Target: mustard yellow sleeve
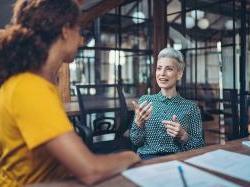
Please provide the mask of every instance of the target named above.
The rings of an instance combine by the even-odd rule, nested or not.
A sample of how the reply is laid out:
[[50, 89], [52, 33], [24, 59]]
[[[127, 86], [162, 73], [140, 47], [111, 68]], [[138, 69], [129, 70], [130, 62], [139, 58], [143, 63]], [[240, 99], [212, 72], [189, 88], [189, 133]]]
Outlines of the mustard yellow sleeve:
[[44, 80], [34, 81], [30, 80], [24, 83], [21, 83], [16, 87], [12, 97], [12, 107], [13, 111], [16, 121], [17, 126], [27, 145], [30, 150], [56, 137], [65, 133], [74, 130], [64, 110], [64, 108], [56, 89], [53, 85], [49, 84]]

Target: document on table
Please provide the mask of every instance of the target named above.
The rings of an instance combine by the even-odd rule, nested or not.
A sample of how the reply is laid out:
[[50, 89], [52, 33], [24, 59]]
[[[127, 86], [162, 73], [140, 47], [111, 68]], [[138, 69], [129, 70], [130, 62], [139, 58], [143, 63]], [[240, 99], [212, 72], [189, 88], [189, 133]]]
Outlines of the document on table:
[[188, 165], [179, 161], [172, 161], [168, 162], [149, 165], [131, 169], [125, 171], [121, 174], [136, 184], [140, 186], [147, 187], [183, 187], [184, 185], [180, 174], [178, 170], [178, 166], [181, 166], [183, 171], [183, 177], [185, 178], [187, 186], [191, 187], [210, 187], [214, 186], [227, 187], [234, 187], [239, 186], [235, 184], [201, 170]]
[[220, 149], [217, 149], [219, 150], [209, 152], [201, 155], [200, 156], [196, 156], [186, 160], [184, 161], [204, 168], [205, 168], [219, 172], [231, 176], [250, 182], [250, 156], [245, 155]]

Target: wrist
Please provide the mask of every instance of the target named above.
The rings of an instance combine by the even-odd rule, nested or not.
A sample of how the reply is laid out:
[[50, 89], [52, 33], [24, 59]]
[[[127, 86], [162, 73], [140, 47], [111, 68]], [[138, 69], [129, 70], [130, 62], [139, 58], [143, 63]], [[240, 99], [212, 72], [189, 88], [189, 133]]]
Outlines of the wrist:
[[140, 158], [136, 153], [132, 152], [131, 151], [131, 156], [130, 154], [131, 158], [132, 164], [134, 164], [140, 161], [141, 159]]
[[124, 151], [123, 154], [124, 157], [127, 158], [130, 163], [130, 164], [134, 164], [140, 161], [140, 157], [135, 153], [131, 151]]
[[185, 131], [184, 131], [182, 136], [180, 138], [180, 142], [184, 144], [187, 143], [187, 142], [189, 138], [189, 136], [187, 132]]
[[136, 123], [137, 127], [142, 128], [144, 126], [144, 122], [140, 121], [135, 121], [135, 125]]

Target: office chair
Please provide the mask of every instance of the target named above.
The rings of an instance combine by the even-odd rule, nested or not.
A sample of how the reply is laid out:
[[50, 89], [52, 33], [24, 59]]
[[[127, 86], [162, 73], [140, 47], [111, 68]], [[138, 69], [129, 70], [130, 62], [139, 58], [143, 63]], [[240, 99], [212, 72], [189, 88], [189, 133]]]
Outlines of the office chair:
[[80, 134], [83, 139], [88, 145], [93, 152], [97, 153], [107, 153], [114, 152], [125, 149], [130, 149], [131, 144], [128, 138], [123, 136], [124, 132], [128, 129], [128, 114], [127, 105], [122, 90], [121, 86], [116, 84], [100, 84], [98, 85], [77, 85], [76, 87], [79, 105], [80, 111], [81, 126], [84, 126], [84, 128], [88, 128], [91, 133], [86, 133], [84, 129]]
[[[216, 108], [210, 109], [206, 111], [214, 115], [218, 115], [222, 114], [224, 115], [224, 119], [226, 130], [227, 139], [229, 140], [236, 139], [239, 137], [239, 126], [238, 101], [238, 97], [237, 90], [235, 89], [223, 89], [223, 99], [215, 98], [214, 97], [213, 102], [217, 102], [218, 103]], [[222, 103], [224, 108], [223, 111], [219, 106], [219, 104]]]

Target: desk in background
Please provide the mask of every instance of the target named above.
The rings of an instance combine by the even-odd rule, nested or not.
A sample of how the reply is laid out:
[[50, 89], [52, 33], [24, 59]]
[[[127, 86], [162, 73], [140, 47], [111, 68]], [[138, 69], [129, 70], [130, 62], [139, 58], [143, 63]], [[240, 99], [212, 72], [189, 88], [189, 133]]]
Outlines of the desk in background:
[[[70, 102], [64, 103], [65, 110], [68, 115], [68, 116], [72, 117], [81, 115], [80, 114], [80, 112], [79, 105], [77, 101], [74, 101]], [[129, 113], [130, 112], [134, 111], [132, 101], [135, 100], [136, 102], [137, 98], [126, 98], [127, 105]], [[106, 109], [102, 108], [102, 103], [95, 103], [97, 104], [93, 106], [89, 106], [90, 110], [93, 111], [101, 111]]]

